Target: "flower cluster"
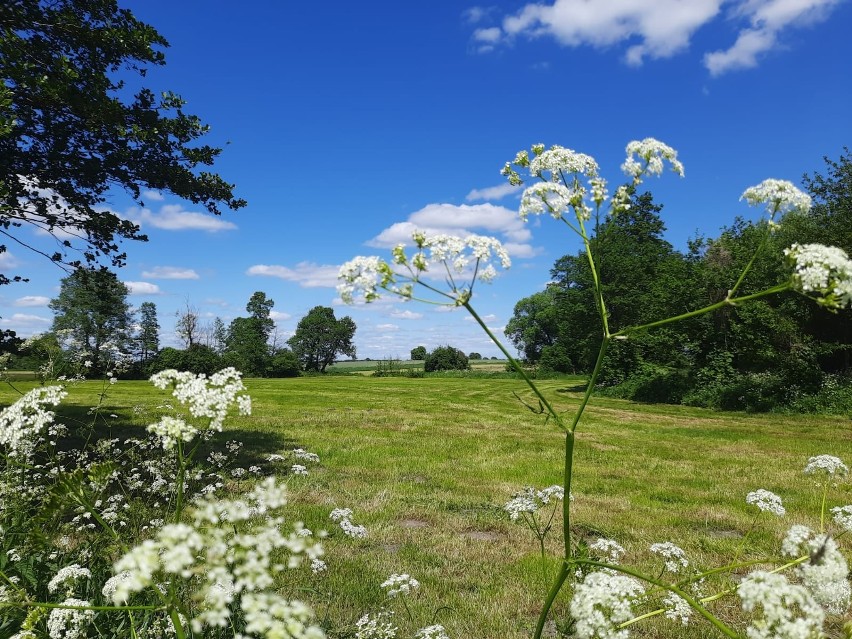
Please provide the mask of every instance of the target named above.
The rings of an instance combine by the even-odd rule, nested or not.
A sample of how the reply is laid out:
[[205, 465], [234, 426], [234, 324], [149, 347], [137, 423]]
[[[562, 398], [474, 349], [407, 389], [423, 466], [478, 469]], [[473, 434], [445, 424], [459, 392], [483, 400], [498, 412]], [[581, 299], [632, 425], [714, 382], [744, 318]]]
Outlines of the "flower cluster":
[[669, 162], [673, 171], [683, 178], [684, 168], [682, 163], [677, 158], [677, 152], [671, 147], [651, 137], [638, 141], [634, 140], [628, 143], [626, 147], [627, 158], [621, 167], [623, 172], [638, 182], [642, 175], [660, 176], [663, 171], [665, 160]]
[[[506, 270], [512, 265], [507, 251], [496, 238], [474, 235], [460, 237], [442, 234], [431, 235], [418, 231], [411, 235], [416, 251], [410, 256], [406, 254], [404, 245], [398, 245], [392, 251], [394, 266], [377, 257], [357, 257], [341, 266], [338, 277], [341, 282], [336, 289], [345, 303], [354, 303], [356, 296], [360, 294], [367, 303], [380, 298], [377, 290], [381, 289], [406, 299], [413, 299], [415, 284], [449, 299], [451, 304], [462, 305], [469, 300], [475, 281], [479, 280], [489, 282], [496, 276], [495, 260]], [[449, 285], [449, 291], [440, 291], [424, 280], [431, 266], [442, 266]], [[455, 281], [460, 276], [465, 278], [464, 282]]]
[[178, 441], [189, 442], [197, 435], [198, 431], [195, 427], [187, 423], [182, 419], [170, 416], [163, 416], [159, 421], [148, 426], [147, 430], [160, 438], [164, 449], [167, 450], [173, 448]]
[[395, 639], [398, 628], [392, 624], [392, 612], [382, 610], [375, 614], [364, 614], [356, 623], [356, 628], [355, 639]]
[[581, 639], [626, 639], [629, 635], [628, 629], [617, 629], [617, 626], [633, 617], [632, 605], [635, 599], [644, 593], [643, 585], [634, 578], [608, 572], [600, 571], [589, 574], [583, 581], [577, 585], [569, 607], [572, 617], [576, 620], [575, 635]]
[[420, 588], [420, 582], [406, 574], [399, 574], [393, 573], [386, 581], [381, 584], [381, 587], [387, 589], [387, 593], [388, 597], [393, 598], [399, 595], [407, 595]]
[[61, 603], [68, 608], [61, 607], [52, 609], [47, 622], [48, 633], [51, 639], [82, 639], [87, 636], [87, 627], [94, 618], [94, 611], [86, 608], [91, 606], [91, 602], [74, 598], [68, 598]]
[[525, 513], [533, 514], [552, 501], [560, 501], [564, 499], [564, 488], [558, 485], [554, 485], [540, 490], [538, 490], [532, 487], [528, 487], [514, 495], [504, 506], [504, 510], [509, 513], [510, 520], [515, 521]]
[[450, 639], [443, 625], [437, 624], [422, 628], [415, 633], [415, 639]]
[[827, 455], [811, 456], [804, 470], [804, 474], [825, 473], [830, 476], [839, 475], [846, 475], [849, 469], [838, 457]]
[[365, 538], [367, 535], [367, 529], [362, 525], [355, 525], [352, 521], [352, 510], [348, 508], [334, 508], [330, 514], [330, 518], [337, 523], [345, 535], [354, 538]]
[[815, 299], [817, 303], [831, 310], [841, 309], [852, 305], [852, 261], [842, 249], [818, 244], [809, 244], [801, 245], [796, 243], [783, 252], [793, 267], [792, 283], [795, 289]]
[[626, 552], [624, 548], [614, 540], [605, 538], [599, 538], [589, 546], [590, 550], [594, 551], [600, 556], [606, 559], [607, 562], [614, 565], [618, 564], [623, 554]]
[[746, 503], [757, 507], [762, 512], [769, 512], [778, 516], [783, 516], [786, 511], [779, 496], [765, 489], [758, 489], [747, 494], [746, 499]]
[[852, 532], [852, 505], [847, 505], [842, 507], [836, 507], [831, 509], [835, 523], [847, 532]]
[[[286, 504], [285, 489], [270, 478], [260, 482], [243, 500], [221, 501], [201, 499], [192, 512], [192, 524], [169, 524], [158, 530], [156, 536], [133, 548], [115, 563], [114, 570], [118, 578], [108, 586], [115, 605], [128, 603], [131, 595], [157, 583], [182, 579], [196, 586], [191, 598], [198, 604], [197, 614], [190, 620], [194, 633], [206, 626], [225, 627], [232, 617], [230, 606], [239, 597], [243, 617], [257, 627], [272, 625], [279, 628], [298, 627], [306, 629], [293, 637], [322, 637], [318, 628], [309, 631], [307, 608], [297, 602], [288, 602], [266, 591], [272, 587], [275, 573], [286, 567], [297, 567], [304, 556], [314, 560], [323, 554], [322, 547], [300, 532], [301, 524], [290, 534], [282, 533], [283, 519], [275, 513]], [[277, 557], [281, 550], [290, 552], [286, 564], [282, 565]]]
[[14, 403], [0, 412], [0, 446], [5, 446], [10, 454], [14, 456], [26, 456], [30, 453], [34, 438], [53, 422], [56, 413], [43, 407], [48, 406], [56, 406], [67, 394], [61, 386], [49, 386], [31, 390]]
[[685, 552], [678, 546], [670, 542], [653, 543], [650, 548], [651, 552], [661, 555], [665, 561], [665, 569], [671, 572], [676, 573], [682, 569], [688, 567], [689, 565]]
[[751, 206], [765, 205], [771, 221], [777, 215], [783, 215], [794, 210], [805, 214], [811, 207], [811, 198], [788, 181], [775, 179], [766, 179], [758, 185], [750, 187], [744, 191], [741, 197]]
[[816, 601], [832, 614], [842, 614], [848, 609], [852, 592], [847, 577], [849, 573], [847, 562], [839, 549], [835, 540], [825, 535], [817, 535], [806, 526], [794, 525], [788, 532], [782, 544], [782, 552], [786, 555], [794, 558], [807, 555], [808, 559], [795, 568], [794, 573], [808, 590]]
[[48, 591], [52, 593], [64, 586], [66, 590], [66, 593], [69, 597], [73, 592], [75, 582], [79, 579], [84, 578], [88, 579], [91, 578], [91, 571], [75, 563], [64, 567], [58, 571], [48, 584]]
[[251, 401], [249, 396], [243, 393], [245, 388], [242, 382], [240, 372], [230, 366], [208, 377], [204, 374], [196, 375], [190, 372], [180, 372], [173, 369], [165, 370], [152, 376], [151, 381], [155, 387], [164, 390], [171, 386], [173, 396], [182, 404], [187, 405], [192, 416], [198, 418], [206, 418], [210, 420], [209, 429], [220, 432], [224, 421], [230, 407], [235, 403], [241, 416], [251, 414]]
[[760, 612], [747, 628], [746, 634], [749, 639], [806, 639], [819, 636], [825, 615], [808, 590], [802, 586], [792, 584], [782, 575], [759, 570], [748, 575], [737, 588], [743, 610], [750, 613]]

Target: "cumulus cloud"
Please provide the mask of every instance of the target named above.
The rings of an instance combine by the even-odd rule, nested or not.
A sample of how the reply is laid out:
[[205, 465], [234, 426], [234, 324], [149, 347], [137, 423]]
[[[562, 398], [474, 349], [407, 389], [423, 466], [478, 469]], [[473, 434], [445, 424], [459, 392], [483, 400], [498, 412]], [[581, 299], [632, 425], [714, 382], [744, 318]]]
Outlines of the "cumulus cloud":
[[125, 281], [124, 283], [130, 290], [130, 295], [145, 296], [158, 295], [163, 294], [158, 285], [152, 283], [141, 281]]
[[24, 296], [15, 300], [13, 304], [16, 307], [45, 307], [50, 303], [50, 298], [43, 296]]
[[163, 201], [164, 197], [162, 193], [154, 190], [144, 190], [142, 193], [142, 198], [153, 201]]
[[5, 251], [0, 253], [0, 268], [13, 268], [19, 266], [20, 263], [11, 252]]
[[270, 311], [270, 318], [274, 321], [285, 321], [290, 319], [293, 317], [289, 313], [276, 311], [272, 310], [274, 311]]
[[395, 310], [390, 313], [390, 316], [395, 319], [414, 320], [423, 318], [423, 314], [415, 312], [408, 310]]
[[467, 195], [465, 199], [469, 201], [483, 200], [487, 201], [492, 200], [499, 200], [511, 194], [516, 193], [522, 190], [523, 186], [519, 185], [515, 186], [508, 183], [504, 183], [496, 186], [479, 189], [472, 189]]
[[198, 230], [212, 233], [236, 229], [236, 224], [216, 216], [185, 210], [181, 204], [167, 204], [160, 207], [159, 211], [155, 212], [148, 208], [133, 208], [124, 216], [143, 227], [148, 226], [164, 230], [180, 231], [185, 230]]
[[0, 325], [5, 326], [10, 326], [15, 328], [15, 330], [38, 327], [42, 327], [51, 322], [51, 320], [40, 316], [29, 314], [19, 313], [15, 313], [10, 317], [6, 317], [0, 318]]
[[305, 261], [297, 264], [294, 268], [278, 265], [268, 265], [260, 264], [252, 266], [245, 272], [249, 275], [256, 276], [270, 276], [297, 283], [304, 288], [328, 287], [332, 288], [337, 287], [339, 266], [331, 265], [321, 265]]
[[142, 277], [153, 279], [189, 279], [194, 280], [201, 279], [199, 275], [194, 269], [168, 266], [157, 266], [149, 270], [142, 272]]
[[389, 331], [399, 331], [399, 326], [394, 324], [386, 323], [384, 324], [379, 324], [375, 326], [376, 330], [384, 332]]
[[693, 36], [698, 29], [718, 19], [724, 9], [734, 25], [745, 20], [749, 26], [741, 28], [734, 44], [727, 49], [706, 53], [703, 62], [713, 76], [730, 70], [756, 66], [759, 54], [780, 46], [779, 32], [788, 27], [814, 23], [825, 19], [839, 0], [659, 0], [652, 2], [639, 0], [552, 0], [548, 2], [526, 4], [516, 13], [504, 16], [497, 26], [480, 26], [471, 34], [478, 51], [485, 52], [519, 37], [534, 38], [549, 37], [568, 47], [589, 46], [599, 48], [623, 46], [625, 62], [636, 67], [648, 59], [669, 58], [688, 49]]
[[380, 248], [390, 248], [399, 244], [411, 244], [411, 233], [418, 230], [431, 234], [443, 233], [460, 236], [475, 234], [499, 235], [510, 253], [517, 257], [522, 257], [521, 253], [531, 253], [535, 250], [526, 243], [531, 239], [531, 233], [514, 210], [488, 203], [469, 205], [459, 205], [434, 203], [426, 206], [410, 215], [407, 221], [395, 223], [367, 242], [367, 245]]

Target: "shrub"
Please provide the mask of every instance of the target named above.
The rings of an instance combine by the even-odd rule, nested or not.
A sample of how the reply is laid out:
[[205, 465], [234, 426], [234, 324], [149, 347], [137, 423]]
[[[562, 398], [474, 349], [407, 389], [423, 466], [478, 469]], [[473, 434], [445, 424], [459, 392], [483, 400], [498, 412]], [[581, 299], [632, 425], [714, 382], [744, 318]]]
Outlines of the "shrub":
[[426, 372], [430, 372], [450, 370], [468, 370], [470, 366], [468, 357], [460, 350], [447, 345], [435, 348], [425, 359], [424, 368]]
[[279, 378], [299, 377], [301, 367], [297, 356], [290, 349], [280, 349], [273, 354], [268, 369], [268, 377]]
[[418, 346], [411, 350], [410, 355], [410, 360], [425, 360], [427, 356], [428, 352], [425, 346]]

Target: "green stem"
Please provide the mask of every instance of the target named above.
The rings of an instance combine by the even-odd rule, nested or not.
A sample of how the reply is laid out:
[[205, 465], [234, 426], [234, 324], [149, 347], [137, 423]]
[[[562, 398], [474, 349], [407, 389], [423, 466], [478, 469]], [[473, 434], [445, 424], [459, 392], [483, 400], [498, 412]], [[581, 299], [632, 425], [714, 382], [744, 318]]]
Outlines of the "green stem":
[[186, 637], [185, 631], [181, 622], [179, 613], [176, 608], [170, 606], [169, 613], [170, 617], [175, 630], [176, 635], [177, 639], [185, 639]]
[[824, 534], [825, 532], [825, 525], [826, 503], [829, 482], [827, 480], [824, 487], [821, 503], [820, 516], [820, 532]]
[[771, 227], [767, 224], [767, 229], [758, 247], [755, 251], [750, 260], [740, 275], [737, 281], [727, 294], [729, 298], [735, 295], [740, 286], [753, 265], [757, 257], [765, 246], [772, 232]]
[[[577, 410], [569, 430], [573, 434], [579, 422], [590, 399], [603, 364], [604, 360], [611, 338], [604, 335], [601, 345], [596, 363], [591, 375], [588, 381], [585, 393], [580, 405]], [[566, 492], [566, 500], [568, 495]]]
[[569, 564], [566, 562], [561, 562], [559, 571], [548, 594], [541, 612], [538, 619], [536, 629], [534, 635], [534, 639], [541, 639], [542, 634], [547, 617], [550, 610], [568, 575], [568, 568]]

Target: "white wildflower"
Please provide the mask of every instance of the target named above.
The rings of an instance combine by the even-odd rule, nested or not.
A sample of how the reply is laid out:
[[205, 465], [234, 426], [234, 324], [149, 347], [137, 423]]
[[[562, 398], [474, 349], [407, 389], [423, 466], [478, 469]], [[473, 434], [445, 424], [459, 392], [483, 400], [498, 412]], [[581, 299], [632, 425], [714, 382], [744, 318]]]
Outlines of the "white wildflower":
[[73, 591], [73, 586], [74, 582], [81, 578], [91, 578], [91, 571], [75, 563], [64, 567], [58, 571], [48, 584], [48, 591], [52, 593], [57, 591], [62, 586], [66, 586], [69, 591]]
[[444, 627], [440, 623], [419, 629], [416, 633], [414, 639], [450, 639]]
[[55, 415], [53, 411], [45, 410], [44, 406], [56, 406], [68, 394], [60, 385], [32, 389], [11, 405], [0, 411], [0, 446], [6, 446], [12, 455], [24, 454], [29, 450], [28, 443], [53, 422]]
[[643, 585], [634, 578], [606, 572], [593, 572], [577, 585], [569, 607], [572, 617], [576, 620], [575, 633], [581, 639], [626, 639], [629, 635], [628, 629], [618, 629], [617, 626], [633, 617], [632, 604], [636, 597], [644, 593]]
[[783, 575], [770, 573], [763, 571], [756, 571], [747, 576], [737, 588], [743, 610], [748, 613], [758, 613], [756, 617], [745, 631], [748, 639], [807, 639], [820, 636], [825, 614], [805, 587], [789, 583]]
[[766, 179], [758, 185], [750, 187], [744, 191], [740, 199], [745, 199], [750, 206], [765, 204], [771, 220], [777, 215], [782, 215], [791, 211], [808, 212], [811, 207], [811, 198], [788, 181], [775, 179]]
[[598, 164], [592, 157], [558, 145], [554, 145], [549, 149], [540, 153], [530, 162], [529, 169], [531, 176], [547, 178], [552, 182], [560, 181], [563, 175], [583, 175], [590, 178], [598, 177]]
[[307, 461], [316, 463], [320, 461], [319, 456], [315, 453], [309, 452], [301, 448], [297, 448], [292, 451], [295, 458], [299, 460]]
[[311, 570], [314, 575], [317, 575], [327, 571], [327, 565], [325, 561], [318, 559], [313, 559], [311, 562]]
[[[122, 572], [108, 579], [104, 584], [102, 590], [102, 594], [108, 601], [116, 601], [114, 596], [119, 587], [122, 582], [129, 580], [132, 576], [129, 571], [122, 571]], [[126, 604], [126, 599], [118, 603], [122, 605]]]
[[355, 525], [351, 520], [353, 514], [351, 509], [347, 508], [334, 508], [330, 514], [330, 518], [338, 524], [344, 534], [352, 538], [364, 538], [368, 535], [365, 527], [361, 525]]
[[195, 427], [187, 423], [182, 419], [170, 416], [163, 416], [158, 422], [151, 424], [147, 427], [147, 431], [152, 433], [161, 438], [162, 445], [164, 450], [170, 450], [176, 445], [178, 441], [189, 442], [197, 435], [198, 431]]
[[589, 546], [591, 550], [595, 551], [609, 563], [614, 565], [618, 564], [622, 556], [626, 551], [622, 546], [612, 539], [600, 538]]
[[240, 412], [251, 409], [241, 377], [241, 373], [232, 367], [228, 367], [208, 377], [203, 374], [196, 375], [189, 372], [179, 372], [173, 369], [169, 369], [156, 374], [150, 378], [155, 387], [160, 389], [173, 388], [172, 394], [182, 404], [187, 405], [192, 416], [198, 418], [206, 418], [210, 420], [210, 430], [221, 431], [224, 420], [231, 405], [236, 403]]
[[810, 458], [804, 470], [804, 474], [812, 474], [820, 472], [824, 472], [831, 476], [836, 475], [846, 475], [848, 472], [848, 467], [837, 457], [829, 455], [818, 455]]
[[538, 490], [532, 487], [528, 487], [516, 493], [504, 506], [504, 510], [509, 513], [510, 520], [515, 521], [525, 513], [533, 514], [552, 501], [562, 501], [564, 498], [564, 487], [557, 485]]
[[242, 608], [245, 620], [245, 632], [258, 636], [279, 639], [325, 639], [325, 634], [320, 627], [314, 624], [314, 613], [310, 607], [299, 601], [288, 601], [279, 595], [271, 593], [245, 593], [242, 599]]
[[683, 164], [677, 159], [677, 152], [671, 147], [653, 138], [646, 138], [640, 141], [635, 140], [628, 143], [626, 147], [627, 157], [621, 168], [624, 173], [637, 181], [644, 175], [658, 176], [662, 174], [664, 164], [664, 160], [668, 160], [673, 171], [683, 178], [684, 174]]
[[848, 505], [841, 507], [837, 507], [830, 509], [834, 516], [833, 518], [836, 524], [842, 528], [847, 532], [852, 532], [852, 505]]
[[852, 304], [852, 263], [845, 251], [840, 248], [818, 244], [809, 244], [801, 245], [796, 243], [783, 252], [793, 266], [792, 282], [795, 289], [814, 298], [820, 304], [831, 310], [844, 308]]
[[569, 209], [574, 195], [571, 190], [559, 183], [549, 182], [538, 182], [527, 188], [522, 195], [519, 215], [523, 221], [526, 221], [529, 215], [549, 214], [556, 219], [561, 219], [563, 212]]
[[783, 516], [786, 511], [779, 496], [765, 489], [758, 489], [747, 494], [745, 503], [756, 506], [761, 512], [769, 512], [778, 516]]
[[355, 639], [396, 639], [398, 628], [391, 622], [392, 613], [388, 611], [381, 611], [375, 614], [366, 614], [356, 621], [356, 628]]
[[68, 598], [62, 602], [62, 606], [72, 606], [72, 608], [54, 608], [50, 613], [47, 623], [48, 632], [50, 639], [81, 639], [87, 635], [87, 627], [94, 618], [94, 610], [80, 609], [90, 606], [90, 602], [73, 598]]
[[298, 464], [293, 464], [291, 467], [291, 472], [295, 475], [301, 475], [305, 476], [308, 475], [308, 470], [304, 465]]
[[670, 592], [663, 600], [666, 609], [665, 613], [665, 617], [671, 620], [679, 622], [684, 626], [688, 625], [689, 620], [693, 612], [691, 607], [685, 599], [675, 593]]
[[344, 519], [351, 519], [353, 512], [350, 508], [336, 508], [331, 511], [329, 516], [332, 521], [338, 522]]
[[665, 569], [671, 572], [677, 573], [683, 568], [687, 568], [689, 564], [684, 551], [681, 548], [670, 542], [654, 543], [650, 548], [651, 552], [661, 555], [665, 560]]
[[400, 574], [393, 573], [386, 581], [381, 584], [381, 588], [387, 589], [387, 595], [392, 598], [401, 595], [407, 595], [420, 588], [420, 582], [404, 573]]
[[808, 556], [807, 560], [795, 567], [794, 572], [813, 596], [816, 601], [832, 614], [842, 614], [849, 608], [851, 591], [847, 577], [849, 572], [847, 563], [835, 540], [825, 535], [816, 535], [807, 527], [798, 525], [791, 528], [781, 546], [785, 555], [792, 557]]

